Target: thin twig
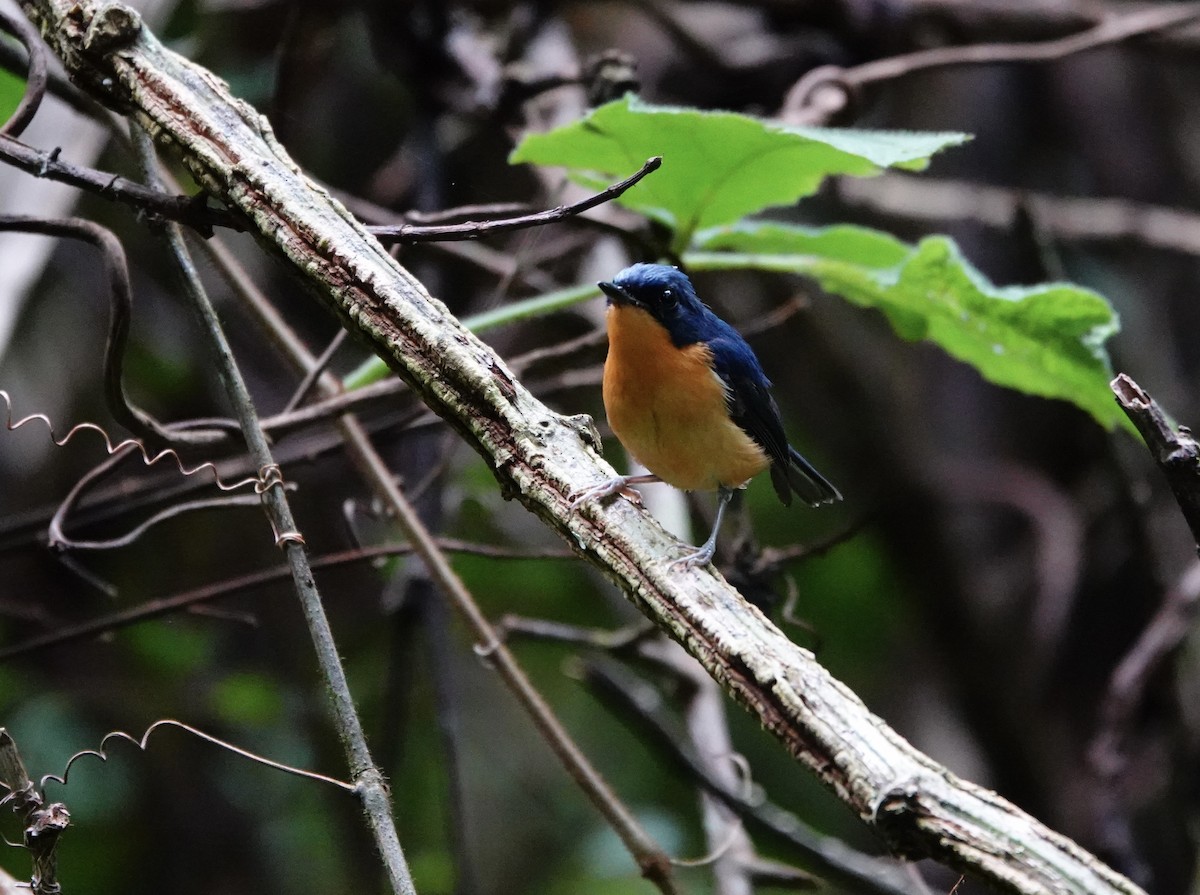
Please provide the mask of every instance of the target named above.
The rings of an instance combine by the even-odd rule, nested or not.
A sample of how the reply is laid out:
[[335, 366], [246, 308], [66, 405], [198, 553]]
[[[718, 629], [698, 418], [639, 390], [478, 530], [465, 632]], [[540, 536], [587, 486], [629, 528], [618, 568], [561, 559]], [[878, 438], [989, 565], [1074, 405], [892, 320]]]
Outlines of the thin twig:
[[[342, 662], [313, 575], [303, 537], [298, 532], [280, 473], [274, 486], [263, 490], [263, 506], [279, 546], [283, 549], [290, 569], [293, 585], [307, 623], [336, 724], [360, 799], [394, 895], [415, 895], [415, 889], [395, 827], [389, 790], [381, 772], [372, 760]], [[183, 284], [216, 357], [219, 375], [242, 429], [251, 457], [261, 470], [278, 469], [245, 382], [211, 302], [195, 268], [178, 225], [168, 224], [164, 232], [183, 280]], [[157, 162], [149, 135], [139, 129], [134, 135], [143, 168], [151, 181], [157, 178]]]
[[[109, 541], [83, 541], [72, 538], [66, 534], [67, 519], [76, 509], [81, 498], [103, 478], [109, 475], [131, 451], [110, 451], [110, 455], [78, 479], [68, 492], [50, 518], [47, 528], [47, 544], [52, 548], [61, 551], [88, 549], [105, 549], [122, 546], [130, 543], [157, 522], [186, 511], [181, 503], [158, 514], [138, 526], [128, 535]], [[193, 509], [199, 504], [205, 504], [209, 506], [257, 503], [258, 497], [243, 498], [231, 496], [190, 502]], [[257, 494], [264, 484], [262, 476], [252, 480]], [[191, 424], [178, 424], [181, 429]], [[222, 485], [222, 490], [233, 490]]]
[[532, 684], [470, 594], [371, 445], [365, 432], [355, 432], [358, 422], [348, 418], [342, 421], [348, 451], [368, 477], [374, 489], [386, 493], [388, 504], [401, 528], [412, 543], [431, 578], [453, 603], [471, 627], [480, 643], [480, 650], [530, 715], [541, 734], [563, 763], [577, 784], [601, 812], [636, 860], [643, 874], [664, 893], [676, 892], [669, 860], [655, 841], [611, 790], [604, 779], [570, 737], [541, 695]]
[[125, 351], [130, 331], [132, 314], [132, 291], [124, 249], [112, 232], [90, 221], [78, 218], [48, 219], [17, 215], [0, 215], [0, 231], [14, 231], [70, 238], [89, 243], [100, 251], [103, 262], [104, 277], [109, 289], [110, 317], [104, 364], [104, 391], [108, 408], [113, 417], [142, 441], [161, 442], [176, 446], [209, 444], [226, 439], [226, 432], [200, 431], [165, 426], [130, 401], [124, 389], [123, 368]]
[[[106, 634], [137, 624], [288, 579], [291, 573], [289, 566], [278, 566], [195, 588], [173, 595], [145, 602], [135, 607], [48, 632], [0, 649], [0, 662]], [[363, 547], [314, 557], [310, 564], [314, 570], [329, 569], [389, 557], [412, 554], [413, 548], [409, 543]], [[566, 552], [535, 549], [526, 551], [443, 538], [437, 541], [443, 550], [497, 559], [568, 559], [574, 556]]]
[[807, 125], [824, 123], [850, 105], [854, 96], [866, 85], [907, 76], [915, 72], [957, 65], [1054, 61], [1088, 50], [1125, 41], [1133, 37], [1183, 25], [1200, 17], [1200, 3], [1162, 4], [1127, 14], [1109, 16], [1084, 32], [1048, 41], [1025, 43], [998, 43], [940, 47], [872, 61], [849, 69], [836, 66], [821, 66], [806, 73], [787, 93], [779, 117], [790, 124]]
[[598, 193], [569, 205], [562, 205], [540, 212], [504, 219], [493, 219], [438, 226], [421, 226], [410, 224], [395, 226], [368, 228], [383, 244], [429, 241], [469, 240], [496, 233], [529, 228], [557, 222], [615, 199], [662, 165], [662, 157], [654, 157], [647, 160], [637, 172]]
[[26, 18], [12, 15], [0, 8], [0, 28], [18, 38], [25, 48], [29, 57], [24, 89], [21, 100], [9, 118], [0, 128], [0, 135], [16, 139], [32, 121], [46, 92], [48, 80], [47, 51], [39, 33]]
[[0, 135], [0, 160], [33, 175], [80, 188], [100, 197], [121, 203], [141, 213], [166, 220], [180, 221], [204, 235], [212, 234], [213, 227], [220, 226], [240, 231], [247, 229], [243, 218], [209, 204], [204, 192], [193, 196], [173, 195], [138, 184], [121, 176], [65, 161], [60, 158], [58, 149], [47, 152], [33, 148], [7, 136]]
[[227, 495], [218, 497], [197, 499], [174, 503], [148, 517], [133, 528], [121, 535], [99, 540], [66, 539], [60, 526], [51, 541], [68, 550], [109, 550], [125, 547], [133, 543], [149, 530], [160, 523], [185, 514], [203, 510], [218, 509], [227, 509], [233, 507], [257, 507], [262, 503], [259, 495]]
[[844, 884], [852, 891], [876, 893], [880, 895], [908, 895], [911, 888], [897, 865], [887, 859], [875, 858], [856, 851], [839, 840], [820, 834], [789, 812], [767, 801], [749, 798], [739, 787], [732, 787], [717, 777], [684, 741], [682, 735], [665, 719], [658, 691], [643, 692], [650, 686], [631, 673], [610, 662], [585, 661], [582, 665], [584, 682], [595, 695], [632, 723], [644, 743], [667, 757], [707, 792], [735, 813], [748, 827], [767, 834], [794, 850], [806, 867], [830, 881]]
[[533, 209], [528, 203], [508, 202], [463, 205], [434, 211], [411, 210], [404, 212], [403, 217], [407, 222], [418, 225], [442, 224], [448, 221], [460, 219], [498, 218], [532, 213]]
[[290, 413], [302, 402], [311, 390], [322, 373], [326, 370], [334, 355], [344, 342], [349, 333], [347, 329], [339, 329], [320, 356], [316, 358], [314, 362], [282, 410], [280, 415]]
[[530, 618], [506, 613], [495, 625], [495, 633], [506, 642], [516, 636], [587, 647], [607, 651], [618, 652], [633, 647], [648, 637], [656, 635], [658, 630], [654, 625], [644, 618], [629, 625], [616, 629], [591, 628], [538, 618]]
[[1185, 520], [1200, 551], [1200, 445], [1187, 427], [1177, 425], [1169, 421], [1157, 402], [1126, 374], [1120, 374], [1110, 383], [1118, 403], [1141, 434], [1149, 450], [1166, 477]]

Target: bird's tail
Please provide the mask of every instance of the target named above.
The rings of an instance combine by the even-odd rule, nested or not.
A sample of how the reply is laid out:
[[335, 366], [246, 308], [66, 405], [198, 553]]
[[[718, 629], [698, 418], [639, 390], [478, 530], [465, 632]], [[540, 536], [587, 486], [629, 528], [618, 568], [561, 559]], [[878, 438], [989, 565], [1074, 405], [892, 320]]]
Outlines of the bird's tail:
[[793, 492], [812, 507], [842, 500], [840, 492], [822, 475], [813, 466], [810, 462], [789, 445], [788, 464], [772, 463], [770, 470], [772, 483], [781, 501], [790, 506]]

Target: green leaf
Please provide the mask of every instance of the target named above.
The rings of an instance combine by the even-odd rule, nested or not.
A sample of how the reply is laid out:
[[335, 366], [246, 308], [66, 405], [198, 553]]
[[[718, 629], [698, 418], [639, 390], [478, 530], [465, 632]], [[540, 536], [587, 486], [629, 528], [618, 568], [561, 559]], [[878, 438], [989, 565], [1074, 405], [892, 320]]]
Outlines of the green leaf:
[[510, 163], [531, 163], [566, 167], [577, 181], [596, 188], [635, 171], [650, 157], [663, 156], [663, 166], [616, 200], [665, 224], [676, 232], [675, 249], [682, 251], [698, 229], [730, 223], [767, 207], [790, 204], [814, 192], [825, 177], [835, 174], [872, 175], [884, 167], [923, 169], [934, 152], [970, 139], [966, 134], [885, 132], [788, 126], [734, 113], [651, 105], [631, 95], [592, 110], [586, 117], [547, 133], [527, 135], [509, 157]]
[[1118, 317], [1107, 301], [1095, 292], [1069, 284], [1000, 288], [993, 285], [963, 257], [955, 244], [946, 237], [930, 237], [911, 248], [886, 235], [862, 228], [847, 226], [816, 230], [782, 224], [748, 223], [702, 234], [697, 244], [705, 251], [687, 255], [686, 262], [693, 269], [755, 268], [809, 275], [825, 289], [858, 305], [880, 309], [905, 339], [929, 339], [956, 358], [974, 366], [988, 381], [1035, 395], [1072, 401], [1108, 428], [1129, 424], [1116, 404], [1108, 385], [1113, 373], [1104, 343], [1119, 329]]

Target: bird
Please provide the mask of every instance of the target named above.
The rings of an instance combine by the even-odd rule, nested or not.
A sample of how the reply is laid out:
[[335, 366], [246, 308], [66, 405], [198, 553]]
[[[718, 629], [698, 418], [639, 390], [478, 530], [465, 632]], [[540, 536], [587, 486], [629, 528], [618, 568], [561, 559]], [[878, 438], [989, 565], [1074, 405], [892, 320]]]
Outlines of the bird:
[[776, 495], [787, 506], [795, 495], [812, 507], [841, 500], [841, 494], [815, 467], [788, 443], [771, 385], [750, 345], [700, 299], [689, 277], [675, 266], [638, 262], [598, 286], [607, 299], [606, 325], [610, 344], [604, 369], [602, 395], [609, 426], [629, 454], [650, 472], [646, 474], [619, 476], [585, 489], [572, 504], [609, 497], [636, 483], [663, 482], [685, 491], [718, 491], [719, 501], [711, 534], [701, 547], [674, 562], [684, 567], [704, 566], [712, 559], [725, 510], [736, 491], [768, 467]]

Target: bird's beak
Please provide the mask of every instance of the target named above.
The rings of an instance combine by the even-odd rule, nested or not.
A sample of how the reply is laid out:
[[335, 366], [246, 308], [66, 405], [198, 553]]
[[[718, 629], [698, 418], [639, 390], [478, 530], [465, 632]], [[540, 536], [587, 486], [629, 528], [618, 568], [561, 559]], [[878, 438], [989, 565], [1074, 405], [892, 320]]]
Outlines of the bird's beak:
[[597, 284], [600, 289], [608, 298], [612, 303], [638, 306], [642, 304], [636, 300], [627, 292], [613, 283], [604, 281]]

